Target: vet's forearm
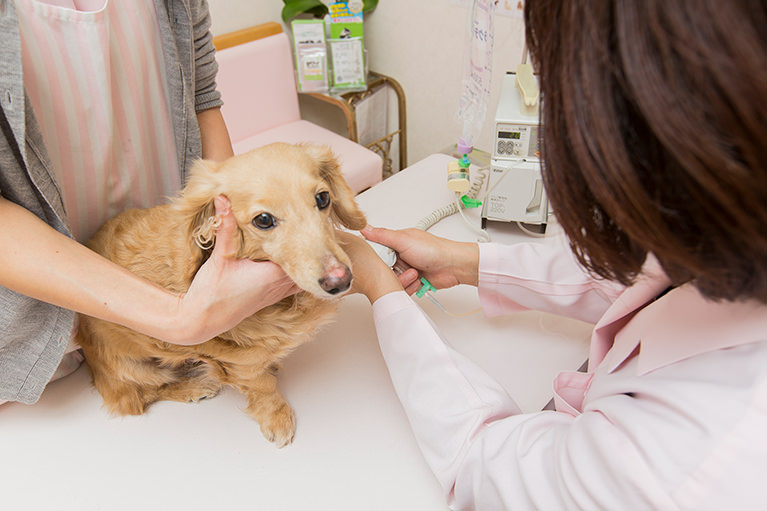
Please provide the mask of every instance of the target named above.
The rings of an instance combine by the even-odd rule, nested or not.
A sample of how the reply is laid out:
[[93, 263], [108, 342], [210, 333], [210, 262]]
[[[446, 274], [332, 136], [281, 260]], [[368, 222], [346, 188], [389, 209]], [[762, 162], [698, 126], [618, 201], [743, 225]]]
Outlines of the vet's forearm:
[[54, 230], [26, 209], [0, 197], [0, 237], [6, 241], [5, 246], [0, 252], [0, 284], [19, 293], [72, 310], [127, 326], [148, 335], [173, 342], [177, 332], [172, 324], [178, 307], [178, 296], [138, 276], [102, 257], [84, 246]]
[[229, 134], [221, 112], [220, 108], [212, 108], [197, 113], [197, 119], [200, 130], [202, 145], [202, 158], [217, 161], [222, 161], [234, 154]]

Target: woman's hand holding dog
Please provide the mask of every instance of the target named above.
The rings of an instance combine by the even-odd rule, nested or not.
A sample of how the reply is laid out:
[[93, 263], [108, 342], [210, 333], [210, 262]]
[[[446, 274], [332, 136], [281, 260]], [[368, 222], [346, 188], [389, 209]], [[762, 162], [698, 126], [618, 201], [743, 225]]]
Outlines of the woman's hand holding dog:
[[417, 229], [392, 230], [383, 228], [367, 227], [360, 232], [367, 239], [392, 248], [398, 253], [398, 264], [407, 267], [397, 278], [366, 243], [357, 237], [348, 241], [344, 248], [353, 260], [354, 265], [353, 269], [354, 277], [353, 290], [365, 294], [372, 303], [381, 296], [390, 292], [403, 289], [411, 295], [417, 291], [421, 285], [419, 277], [424, 277], [438, 289], [450, 287], [460, 284], [477, 285], [479, 253], [476, 243], [462, 243], [441, 238]]
[[[394, 249], [398, 254], [400, 260], [408, 266], [417, 270], [420, 276], [426, 278], [437, 289], [447, 288], [462, 284], [477, 286], [478, 277], [479, 251], [476, 243], [460, 242], [442, 238], [415, 228], [396, 230], [369, 227], [360, 231], [365, 238]], [[421, 283], [416, 279], [415, 285], [406, 288], [409, 294], [415, 292]]]
[[285, 274], [279, 266], [271, 262], [256, 262], [246, 259], [235, 259], [236, 239], [236, 223], [228, 200], [222, 196], [215, 198], [216, 215], [222, 222], [216, 232], [216, 242], [210, 257], [199, 270], [186, 294], [179, 298], [177, 315], [183, 325], [183, 335], [174, 343], [188, 345], [201, 343], [229, 329], [256, 312], [297, 292], [298, 288]]
[[232, 257], [235, 232], [235, 221], [227, 200], [222, 197], [216, 201], [222, 221], [218, 234], [218, 241], [209, 260], [200, 269], [186, 295], [180, 296], [131, 272], [56, 231], [27, 210], [0, 196], [0, 233], [5, 240], [14, 240], [0, 254], [0, 285], [31, 297], [85, 314], [116, 323], [164, 341], [188, 345], [201, 343], [233, 327], [247, 316], [296, 292], [297, 288], [278, 266], [272, 263], [236, 260]]
[[390, 269], [362, 237], [343, 231], [337, 231], [339, 242], [351, 260], [353, 277], [351, 292], [364, 294], [372, 304], [380, 297], [391, 292], [402, 290], [404, 286], [408, 285], [411, 279], [417, 279], [417, 272], [410, 269], [404, 277], [404, 281], [400, 280], [396, 274]]

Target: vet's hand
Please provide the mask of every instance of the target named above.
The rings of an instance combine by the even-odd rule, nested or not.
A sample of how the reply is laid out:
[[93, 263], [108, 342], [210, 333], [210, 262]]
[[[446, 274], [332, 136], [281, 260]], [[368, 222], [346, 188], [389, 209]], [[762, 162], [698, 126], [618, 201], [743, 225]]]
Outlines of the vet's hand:
[[[338, 241], [352, 261], [352, 268], [353, 278], [351, 292], [364, 294], [368, 299], [372, 303], [380, 297], [391, 292], [403, 290], [403, 286], [396, 274], [390, 269], [363, 238], [357, 235], [342, 231], [336, 231]], [[416, 276], [416, 272], [411, 272]]]
[[216, 233], [215, 245], [210, 257], [198, 271], [188, 291], [179, 301], [179, 313], [188, 319], [188, 340], [182, 343], [189, 345], [204, 342], [230, 329], [252, 314], [297, 292], [298, 288], [279, 266], [271, 262], [256, 262], [245, 259], [235, 259], [237, 227], [228, 199], [219, 195], [215, 200], [216, 215], [222, 222]]
[[[368, 239], [394, 249], [399, 255], [399, 260], [407, 266], [416, 270], [420, 276], [425, 278], [437, 289], [450, 287], [460, 284], [477, 285], [478, 277], [479, 250], [476, 243], [467, 243], [448, 240], [417, 229], [392, 230], [383, 228], [367, 227], [360, 232]], [[410, 279], [413, 283], [405, 285], [405, 290], [411, 295], [419, 289], [421, 284], [419, 279]]]

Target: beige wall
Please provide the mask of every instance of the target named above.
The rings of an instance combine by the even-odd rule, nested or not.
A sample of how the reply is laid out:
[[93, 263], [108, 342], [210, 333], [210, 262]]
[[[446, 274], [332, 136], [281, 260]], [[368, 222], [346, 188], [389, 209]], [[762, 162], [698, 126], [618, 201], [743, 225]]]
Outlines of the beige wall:
[[[378, 8], [365, 20], [366, 42], [371, 69], [392, 76], [400, 82], [407, 96], [408, 134], [408, 160], [411, 164], [456, 142], [462, 127], [455, 118], [460, 90], [461, 68], [470, 8], [452, 4], [452, 0], [379, 0]], [[475, 146], [489, 151], [492, 137], [492, 121], [498, 98], [502, 73], [513, 70], [522, 58], [524, 31], [522, 19], [496, 15], [493, 90], [485, 126]], [[213, 25], [212, 30], [215, 35], [267, 21], [281, 22], [280, 14], [283, 4], [281, 0], [209, 0]]]

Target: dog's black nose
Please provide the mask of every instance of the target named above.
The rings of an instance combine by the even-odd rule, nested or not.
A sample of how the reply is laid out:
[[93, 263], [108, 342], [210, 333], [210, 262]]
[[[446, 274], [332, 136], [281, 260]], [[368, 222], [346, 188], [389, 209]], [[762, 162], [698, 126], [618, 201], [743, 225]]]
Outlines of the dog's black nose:
[[336, 268], [320, 279], [318, 281], [323, 290], [332, 295], [336, 295], [349, 289], [352, 279], [352, 275], [348, 267], [344, 266], [342, 267]]

